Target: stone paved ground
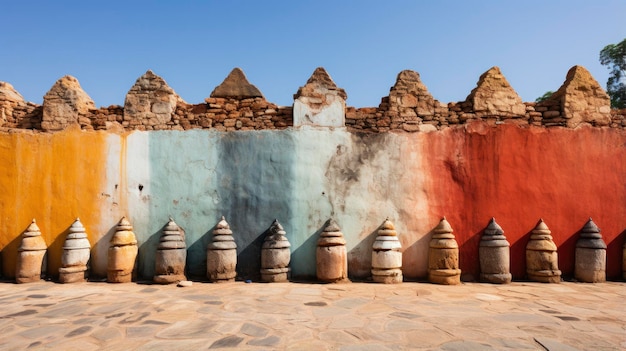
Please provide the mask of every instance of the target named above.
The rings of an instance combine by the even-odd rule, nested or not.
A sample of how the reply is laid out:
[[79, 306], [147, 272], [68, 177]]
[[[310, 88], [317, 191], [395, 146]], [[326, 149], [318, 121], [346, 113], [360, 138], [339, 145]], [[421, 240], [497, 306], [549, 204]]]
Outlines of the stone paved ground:
[[518, 283], [499, 285], [468, 283], [457, 286], [441, 286], [424, 283], [405, 283], [398, 285], [355, 283], [332, 285], [302, 283], [248, 284], [241, 282], [222, 284], [195, 283], [190, 287], [163, 286], [133, 283], [116, 285], [96, 282], [63, 285], [50, 282], [28, 284], [0, 283], [0, 349], [115, 350], [196, 350], [227, 348], [249, 350], [450, 350], [626, 350], [626, 282], [612, 282], [599, 284], [565, 283], [560, 284]]

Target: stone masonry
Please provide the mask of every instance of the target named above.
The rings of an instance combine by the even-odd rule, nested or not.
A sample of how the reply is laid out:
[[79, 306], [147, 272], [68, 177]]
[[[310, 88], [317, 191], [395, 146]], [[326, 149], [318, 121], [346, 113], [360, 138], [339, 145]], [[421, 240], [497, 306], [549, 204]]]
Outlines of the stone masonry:
[[[606, 126], [611, 124], [611, 119], [610, 98], [598, 83], [584, 67], [580, 66], [574, 66], [568, 71], [565, 83], [550, 97], [549, 101], [558, 102], [561, 107], [561, 115], [559, 121], [571, 128], [573, 128], [584, 122], [599, 126]], [[554, 119], [559, 117], [554, 112], [555, 117], [547, 117], [544, 113], [544, 118], [550, 118]]]
[[343, 89], [338, 87], [324, 68], [318, 67], [313, 73], [304, 86], [300, 87], [294, 96], [293, 115], [293, 125], [297, 127], [305, 125], [328, 127], [341, 127], [345, 126], [345, 114], [347, 94]]
[[82, 88], [77, 79], [71, 76], [67, 75], [58, 80], [46, 94], [43, 100], [43, 113], [41, 126], [44, 131], [55, 131], [62, 130], [73, 124], [78, 124], [85, 129], [90, 129], [91, 125], [91, 120], [89, 116], [92, 115], [91, 111], [96, 109], [93, 101]]
[[4, 82], [0, 82], [0, 127], [12, 128], [39, 129], [41, 128], [41, 121], [42, 107], [33, 103], [24, 101], [23, 97], [15, 90], [11, 84]]
[[124, 116], [122, 125], [125, 127], [141, 127], [136, 129], [144, 129], [148, 130], [159, 129], [167, 129], [168, 122], [171, 121], [178, 103], [184, 103], [184, 101], [177, 95], [173, 89], [168, 86], [164, 79], [155, 74], [149, 69], [145, 74], [138, 78], [136, 82], [126, 96], [124, 107]]
[[425, 132], [437, 130], [479, 119], [494, 125], [505, 123], [550, 127], [559, 126], [575, 128], [583, 123], [601, 127], [626, 128], [626, 110], [611, 110], [608, 95], [583, 66], [575, 66], [570, 69], [562, 86], [547, 100], [539, 103], [523, 102], [508, 82], [498, 67], [493, 67], [483, 74], [465, 101], [444, 103], [433, 98], [417, 72], [409, 70], [400, 71], [388, 95], [382, 98], [378, 107], [346, 107], [347, 92], [337, 86], [323, 68], [317, 68], [305, 85], [301, 87], [294, 96], [294, 106], [279, 106], [266, 100], [260, 90], [249, 82], [241, 69], [235, 68], [203, 103], [188, 104], [160, 77], [150, 70], [140, 77], [128, 92], [123, 106], [114, 105], [98, 108], [74, 77], [66, 76], [58, 80], [45, 96], [43, 105], [26, 102], [10, 83], [0, 82], [0, 129], [17, 131], [24, 129], [56, 132], [77, 124], [83, 130], [109, 130], [115, 132], [126, 130], [172, 130], [211, 129], [222, 131], [282, 129], [304, 125], [323, 127], [345, 127], [349, 130], [375, 133], [392, 131]]

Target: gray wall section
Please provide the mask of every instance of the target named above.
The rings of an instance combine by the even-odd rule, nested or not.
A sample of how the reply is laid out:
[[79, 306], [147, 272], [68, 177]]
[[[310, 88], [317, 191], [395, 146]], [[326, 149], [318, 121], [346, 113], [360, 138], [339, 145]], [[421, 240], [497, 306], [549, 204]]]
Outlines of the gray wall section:
[[230, 133], [222, 134], [217, 145], [220, 157], [217, 166], [217, 192], [220, 200], [217, 207], [231, 225], [237, 245], [238, 258], [237, 269], [238, 276], [243, 279], [258, 279], [260, 274], [260, 252], [265, 233], [274, 219], [278, 219], [286, 231], [289, 239], [293, 234], [292, 219], [294, 215], [290, 203], [294, 189], [293, 165], [295, 161], [293, 133], [260, 131], [262, 132]]

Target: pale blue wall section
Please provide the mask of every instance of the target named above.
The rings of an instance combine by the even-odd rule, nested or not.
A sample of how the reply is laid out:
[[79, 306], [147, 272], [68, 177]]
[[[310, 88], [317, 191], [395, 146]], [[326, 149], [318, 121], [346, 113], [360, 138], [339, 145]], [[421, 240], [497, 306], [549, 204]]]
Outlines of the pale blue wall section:
[[292, 216], [289, 204], [292, 192], [294, 147], [291, 133], [254, 132], [224, 133], [206, 131], [164, 132], [133, 133], [128, 140], [129, 206], [140, 246], [139, 275], [148, 278], [154, 274], [154, 256], [162, 228], [170, 216], [185, 230], [187, 248], [187, 270], [190, 276], [203, 277], [206, 273], [206, 247], [210, 239], [211, 230], [223, 214], [231, 225], [238, 248], [239, 258], [238, 267], [239, 275], [244, 278], [257, 278], [260, 266], [260, 237], [276, 217], [287, 231], [291, 231], [290, 220]]
[[260, 264], [260, 248], [264, 233], [275, 218], [281, 222], [292, 245], [292, 273], [294, 277], [315, 278], [315, 253], [318, 236], [326, 221], [333, 216], [339, 223], [348, 243], [351, 276], [364, 277], [369, 275], [372, 245], [376, 229], [387, 216], [393, 220], [404, 243], [412, 244], [429, 231], [419, 225], [420, 209], [427, 208], [419, 173], [420, 155], [416, 154], [414, 134], [355, 134], [340, 130], [305, 128], [296, 130], [223, 133], [208, 131], [191, 131], [135, 132], [128, 136], [127, 174], [128, 207], [140, 245], [139, 275], [150, 278], [154, 271], [154, 257], [161, 229], [171, 215], [185, 230], [188, 249], [188, 272], [194, 276], [204, 276], [206, 268], [205, 252], [212, 228], [223, 214], [231, 225], [238, 248], [238, 277], [258, 279]]
[[206, 234], [218, 221], [218, 206], [220, 202], [217, 186], [218, 181], [216, 167], [218, 160], [217, 144], [220, 134], [203, 131], [188, 131], [183, 133], [174, 131], [161, 131], [146, 133], [134, 133], [128, 138], [128, 155], [139, 154], [128, 158], [128, 172], [129, 208], [140, 246], [139, 275], [143, 277], [152, 277], [154, 273], [154, 257], [162, 228], [167, 222], [170, 216], [184, 229], [188, 251], [188, 266], [193, 274], [202, 274], [202, 266], [197, 263], [205, 262]]

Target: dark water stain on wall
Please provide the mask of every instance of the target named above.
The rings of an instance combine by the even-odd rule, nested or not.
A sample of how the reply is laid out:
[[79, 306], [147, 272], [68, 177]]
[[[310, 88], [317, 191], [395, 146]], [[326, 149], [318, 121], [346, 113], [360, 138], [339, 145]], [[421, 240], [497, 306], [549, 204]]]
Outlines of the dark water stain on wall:
[[325, 175], [330, 185], [330, 190], [328, 195], [330, 202], [333, 207], [333, 213], [338, 212], [345, 212], [346, 208], [345, 200], [350, 192], [353, 185], [362, 181], [362, 176], [369, 177], [372, 175], [361, 175], [361, 168], [365, 165], [371, 165], [379, 153], [386, 149], [385, 145], [387, 142], [387, 134], [354, 133], [350, 135], [351, 141], [349, 145], [338, 145], [336, 153], [331, 158], [327, 166]]
[[[354, 203], [346, 203], [347, 199], [357, 197], [366, 202], [383, 201], [388, 201], [392, 203], [401, 199], [399, 184], [402, 174], [393, 173], [395, 163], [401, 162], [400, 147], [393, 135], [387, 134], [351, 133], [349, 145], [337, 145], [337, 151], [331, 158], [327, 166], [325, 175], [329, 185], [329, 191], [328, 195], [334, 214], [349, 214], [353, 221], [366, 225], [371, 224], [368, 228], [362, 228], [358, 243], [348, 253], [349, 273], [352, 278], [361, 279], [370, 276], [371, 256], [371, 247], [376, 235], [375, 229], [385, 218], [389, 213], [382, 215], [378, 218], [370, 218], [371, 214], [386, 211], [368, 206], [364, 213], [354, 213]], [[399, 201], [395, 206], [394, 211], [402, 212]]]

